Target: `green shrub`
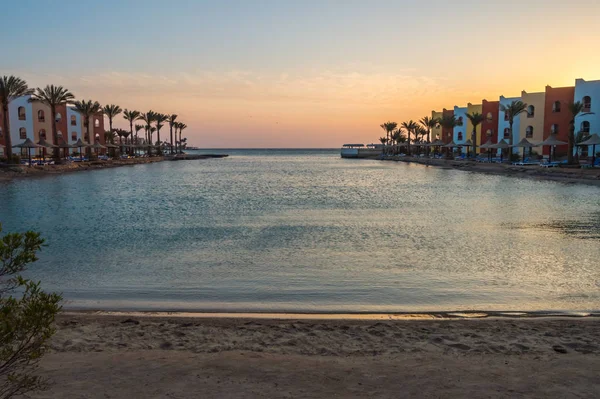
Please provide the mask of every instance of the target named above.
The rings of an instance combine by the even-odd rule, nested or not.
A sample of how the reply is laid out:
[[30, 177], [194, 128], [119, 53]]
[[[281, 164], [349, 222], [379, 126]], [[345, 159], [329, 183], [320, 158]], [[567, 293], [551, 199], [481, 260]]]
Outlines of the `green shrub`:
[[[55, 332], [54, 320], [61, 308], [60, 302], [63, 297], [54, 293], [46, 293], [41, 290], [40, 283], [22, 278], [20, 274], [28, 264], [37, 261], [36, 253], [42, 248], [44, 242], [39, 233], [29, 231], [25, 233], [15, 233], [7, 234], [0, 238], [0, 398], [7, 398], [33, 391], [47, 388], [48, 382], [35, 374], [39, 361], [48, 348], [48, 341]], [[3, 229], [0, 223], [0, 234]]]

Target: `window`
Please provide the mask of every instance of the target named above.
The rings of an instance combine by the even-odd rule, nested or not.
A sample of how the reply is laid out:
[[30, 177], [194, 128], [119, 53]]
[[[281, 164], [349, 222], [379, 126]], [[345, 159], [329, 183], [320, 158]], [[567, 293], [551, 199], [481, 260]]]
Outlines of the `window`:
[[19, 120], [26, 120], [26, 112], [24, 107], [22, 106], [20, 107], [18, 107], [18, 116]]
[[530, 118], [534, 117], [535, 113], [535, 107], [533, 105], [529, 105], [527, 108], [527, 117]]
[[590, 112], [591, 108], [591, 97], [589, 96], [585, 96], [583, 99], [583, 112]]
[[491, 121], [493, 120], [493, 116], [492, 112], [488, 112], [486, 117], [487, 119], [487, 121]]
[[77, 135], [77, 133], [76, 132], [72, 132], [71, 135], [71, 140], [76, 142], [78, 140]]
[[45, 114], [43, 110], [39, 110], [38, 113], [38, 121], [41, 122], [45, 122]]
[[71, 127], [72, 126], [76, 126], [77, 124], [77, 120], [75, 115], [71, 115], [70, 120]]
[[0, 127], [0, 138], [4, 136], [3, 135], [2, 127]]
[[459, 141], [463, 140], [463, 134], [462, 132], [458, 132], [458, 139]]
[[509, 120], [509, 116], [508, 112], [504, 112], [504, 120], [507, 121]]
[[558, 134], [559, 132], [559, 125], [557, 124], [553, 124], [551, 127], [551, 134]]
[[486, 132], [486, 136], [489, 137], [491, 137], [493, 133], [491, 129], [488, 129]]
[[100, 127], [100, 124], [99, 119], [95, 119], [94, 124], [95, 127]]
[[590, 133], [590, 122], [586, 121], [584, 121], [581, 123], [581, 127], [580, 131], [583, 133]]
[[561, 105], [560, 101], [555, 101], [553, 104], [552, 112], [553, 112], [557, 113], [561, 111]]
[[55, 121], [57, 122], [61, 121], [62, 117], [62, 115], [61, 114], [57, 112], [55, 116]]
[[533, 136], [533, 130], [534, 130], [532, 126], [528, 126], [526, 129], [526, 138], [532, 138]]
[[504, 131], [504, 136], [502, 137], [506, 138], [510, 138], [510, 130], [509, 128], [505, 128]]
[[458, 118], [458, 121], [459, 125], [462, 125], [463, 121], [463, 117], [462, 116]]
[[27, 135], [26, 130], [24, 127], [21, 127], [19, 130], [19, 135], [20, 139], [24, 139], [23, 140], [27, 139]]
[[39, 139], [42, 140], [46, 140], [46, 133], [45, 129], [40, 129], [39, 134]]
[[57, 133], [57, 138], [61, 139], [62, 137], [62, 132], [59, 130]]

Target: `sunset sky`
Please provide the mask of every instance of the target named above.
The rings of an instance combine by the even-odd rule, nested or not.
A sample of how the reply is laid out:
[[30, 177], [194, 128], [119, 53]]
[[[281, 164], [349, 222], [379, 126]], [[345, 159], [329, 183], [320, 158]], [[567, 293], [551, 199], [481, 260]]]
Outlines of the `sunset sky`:
[[[521, 89], [530, 92], [543, 91], [546, 84], [557, 87], [573, 85], [575, 78], [600, 79], [600, 2], [574, 2], [549, 0], [457, 1], [226, 1], [71, 1], [56, 2], [36, 1], [15, 1], [5, 5], [0, 29], [3, 51], [0, 60], [0, 74], [15, 74], [27, 80], [31, 87], [53, 83], [67, 87], [80, 99], [91, 99], [132, 109], [175, 113], [190, 127], [185, 132], [191, 144], [206, 147], [337, 147], [346, 142], [374, 142], [383, 134], [378, 125], [388, 120], [401, 121], [420, 118], [437, 109], [520, 94]], [[125, 121], [118, 117], [117, 127], [126, 127]]]

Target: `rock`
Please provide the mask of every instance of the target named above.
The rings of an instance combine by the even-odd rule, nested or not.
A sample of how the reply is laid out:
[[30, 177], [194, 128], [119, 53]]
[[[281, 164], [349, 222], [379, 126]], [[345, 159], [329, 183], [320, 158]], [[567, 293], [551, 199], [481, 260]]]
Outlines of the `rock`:
[[131, 324], [138, 325], [141, 323], [137, 320], [129, 318], [121, 322], [123, 324]]
[[560, 345], [555, 345], [552, 347], [555, 352], [564, 354], [568, 352], [567, 349]]

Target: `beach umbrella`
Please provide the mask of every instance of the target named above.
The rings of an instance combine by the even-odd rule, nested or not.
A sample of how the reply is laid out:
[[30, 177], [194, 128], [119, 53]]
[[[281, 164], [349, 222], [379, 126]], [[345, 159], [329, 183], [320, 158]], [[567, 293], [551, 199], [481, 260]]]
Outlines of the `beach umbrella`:
[[108, 148], [102, 145], [98, 142], [97, 141], [92, 145], [89, 147], [96, 150], [96, 155], [98, 156], [100, 148], [101, 149], [105, 149]]
[[63, 149], [63, 154], [66, 158], [66, 149], [73, 148], [73, 146], [69, 144], [61, 137], [59, 137], [58, 142], [58, 147]]
[[40, 148], [43, 146], [33, 143], [28, 137], [24, 142], [13, 146], [13, 148], [19, 148], [24, 149], [22, 148], [27, 148], [28, 154], [29, 163], [29, 167], [31, 167], [31, 149], [34, 148]]
[[512, 147], [503, 139], [496, 144], [493, 144], [488, 147], [489, 148], [496, 149], [500, 149], [501, 157], [501, 162], [503, 162], [503, 150]]
[[491, 152], [488, 150], [492, 147], [489, 146], [493, 145], [493, 144], [491, 140], [492, 139], [488, 139], [485, 144], [480, 145], [481, 150], [482, 149], [486, 149], [488, 154], [488, 159], [492, 160], [491, 159]]
[[447, 148], [449, 152], [452, 152], [455, 147], [457, 147], [457, 145], [452, 139], [452, 141], [442, 146], [442, 147]]
[[79, 148], [80, 158], [81, 162], [83, 158], [82, 155], [82, 148], [85, 147], [90, 147], [90, 144], [85, 143], [79, 138], [76, 143], [71, 146], [74, 148]]
[[45, 149], [48, 148], [58, 148], [58, 146], [48, 142], [44, 139], [40, 139], [37, 144], [43, 147], [42, 150], [43, 159], [45, 162]]
[[557, 139], [555, 134], [551, 134], [548, 138], [539, 144], [541, 146], [550, 146], [550, 154], [549, 159], [550, 161], [555, 158], [553, 154], [554, 151], [555, 153], [555, 146], [562, 145], [568, 145], [568, 143]]
[[445, 144], [442, 140], [438, 139], [435, 139], [430, 145], [430, 146], [435, 147], [440, 147], [440, 148]]
[[456, 145], [459, 147], [467, 147], [467, 158], [469, 155], [469, 148], [473, 145], [471, 141], [472, 140], [466, 140], [465, 143], [459, 144]]
[[582, 142], [577, 144], [579, 146], [587, 146], [592, 145], [593, 148], [592, 153], [592, 167], [595, 163], [595, 153], [596, 155], [595, 149], [596, 145], [600, 145], [600, 136], [597, 134], [592, 134], [588, 139]]
[[527, 148], [531, 148], [539, 146], [539, 144], [535, 144], [529, 141], [525, 138], [523, 138], [520, 142], [510, 147], [522, 147], [523, 149], [523, 162], [525, 162], [525, 149]]

